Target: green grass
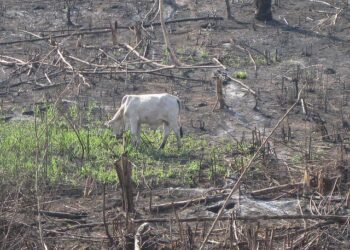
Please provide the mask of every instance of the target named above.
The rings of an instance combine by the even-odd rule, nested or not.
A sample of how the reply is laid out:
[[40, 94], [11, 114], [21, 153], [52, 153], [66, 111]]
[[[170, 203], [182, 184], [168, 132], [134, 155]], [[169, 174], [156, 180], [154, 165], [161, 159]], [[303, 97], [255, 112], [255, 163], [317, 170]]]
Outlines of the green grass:
[[[154, 185], [197, 185], [202, 177], [211, 180], [215, 178], [221, 178], [229, 173], [227, 163], [222, 159], [234, 150], [244, 150], [242, 146], [236, 145], [231, 141], [224, 141], [214, 144], [197, 136], [185, 135], [182, 139], [183, 146], [178, 150], [174, 133], [169, 137], [168, 142], [163, 150], [158, 150], [163, 134], [159, 131], [155, 132], [143, 129], [141, 146], [137, 149], [130, 145], [124, 150], [121, 139], [117, 141], [112, 135], [111, 130], [102, 126], [102, 122], [93, 118], [91, 106], [87, 110], [83, 110], [77, 106], [72, 106], [66, 114], [49, 107], [46, 113], [37, 112], [35, 121], [22, 121], [0, 122], [0, 181], [15, 180], [22, 177], [33, 178], [37, 170], [40, 178], [50, 183], [81, 184], [88, 175], [100, 182], [111, 183], [117, 183], [117, 177], [113, 165], [114, 161], [126, 150], [133, 165], [133, 179], [138, 184], [148, 182]], [[130, 138], [128, 132], [125, 138]], [[205, 162], [205, 168], [201, 164]]]

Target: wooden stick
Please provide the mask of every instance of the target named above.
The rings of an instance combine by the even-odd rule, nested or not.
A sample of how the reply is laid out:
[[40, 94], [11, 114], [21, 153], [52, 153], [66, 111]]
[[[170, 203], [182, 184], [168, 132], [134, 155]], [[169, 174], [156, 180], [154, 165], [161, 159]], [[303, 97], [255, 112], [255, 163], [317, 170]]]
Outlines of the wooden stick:
[[242, 82], [238, 80], [231, 77], [232, 76], [227, 75], [228, 78], [233, 81], [239, 84], [243, 87], [245, 88], [252, 94], [256, 97], [257, 97], [257, 95], [255, 91], [253, 90], [248, 86]]
[[172, 202], [156, 205], [152, 205], [152, 212], [160, 212], [165, 211], [170, 209], [175, 208], [186, 206], [203, 202], [212, 202], [221, 200], [225, 198], [225, 196], [220, 196], [216, 195], [216, 196], [211, 195], [213, 196], [208, 196], [186, 200], [174, 202]]
[[217, 58], [215, 58], [211, 59], [225, 70], [227, 70], [227, 67], [222, 64]]
[[258, 190], [252, 191], [251, 194], [253, 196], [257, 196], [266, 194], [271, 193], [278, 191], [284, 190], [290, 188], [295, 188], [302, 187], [304, 183], [302, 182], [298, 182], [300, 183], [295, 183], [282, 185], [278, 186], [270, 187]]
[[118, 23], [116, 20], [113, 25], [112, 21], [110, 21], [110, 27], [112, 38], [112, 44], [115, 45], [117, 44], [117, 35]]
[[[137, 56], [137, 57], [146, 62], [154, 64], [155, 66], [162, 67], [168, 67], [168, 65], [160, 64], [150, 60], [146, 58], [141, 55], [132, 47], [129, 44], [125, 43], [121, 45], [125, 47], [133, 53]], [[172, 64], [171, 67], [174, 67]]]
[[59, 55], [62, 60], [69, 68], [72, 71], [73, 75], [75, 71], [76, 72], [78, 76], [82, 79], [83, 83], [87, 86], [90, 87], [90, 85], [86, 80], [84, 76], [83, 76], [81, 72], [74, 70], [74, 69], [70, 63], [65, 59], [62, 52], [60, 52], [60, 49], [57, 49], [57, 51]]
[[[128, 73], [151, 73], [168, 69], [207, 69], [211, 68], [212, 69], [219, 68], [219, 66], [211, 66], [213, 65], [207, 66], [184, 66], [176, 67], [175, 65], [171, 65], [169, 66], [165, 66], [161, 68], [157, 68], [148, 70], [128, 70]], [[113, 71], [88, 71], [84, 70], [86, 71], [80, 71], [80, 73], [85, 74], [97, 74], [95, 75], [104, 74], [112, 74], [110, 73], [117, 74], [125, 74], [126, 71], [125, 70]]]
[[178, 59], [175, 54], [171, 46], [167, 33], [163, 16], [163, 1], [165, 0], [159, 0], [159, 4], [160, 18], [161, 27], [163, 34], [164, 40], [166, 47], [166, 48], [170, 55], [172, 62], [177, 66], [183, 65], [182, 64]]
[[87, 213], [76, 213], [58, 212], [48, 211], [42, 210], [38, 210], [40, 211], [35, 211], [35, 213], [39, 213], [39, 214], [51, 217], [61, 218], [70, 219], [79, 219], [86, 218], [88, 216]]

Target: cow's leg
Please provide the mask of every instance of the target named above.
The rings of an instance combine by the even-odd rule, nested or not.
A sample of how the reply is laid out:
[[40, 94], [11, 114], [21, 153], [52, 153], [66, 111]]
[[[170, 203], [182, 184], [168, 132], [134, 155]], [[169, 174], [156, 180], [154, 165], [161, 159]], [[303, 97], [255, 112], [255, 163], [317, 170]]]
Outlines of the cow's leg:
[[177, 147], [180, 148], [181, 148], [181, 136], [182, 138], [181, 133], [180, 126], [176, 120], [169, 122], [169, 125], [170, 127], [174, 132], [176, 136], [177, 143]]
[[177, 144], [178, 148], [181, 148], [181, 137], [180, 128], [177, 122], [173, 122], [172, 124], [171, 122], [171, 127], [175, 134], [177, 139]]
[[136, 145], [138, 148], [141, 144], [141, 134], [140, 129], [141, 131], [141, 126], [139, 123], [137, 126], [136, 141]]
[[130, 127], [131, 137], [131, 142], [133, 146], [137, 146], [138, 137], [137, 139], [138, 133], [137, 135], [138, 129], [138, 124], [133, 122], [132, 124], [131, 122], [131, 129]]
[[159, 148], [159, 149], [163, 149], [167, 141], [170, 131], [170, 129], [168, 125], [164, 124], [164, 131], [163, 140]]

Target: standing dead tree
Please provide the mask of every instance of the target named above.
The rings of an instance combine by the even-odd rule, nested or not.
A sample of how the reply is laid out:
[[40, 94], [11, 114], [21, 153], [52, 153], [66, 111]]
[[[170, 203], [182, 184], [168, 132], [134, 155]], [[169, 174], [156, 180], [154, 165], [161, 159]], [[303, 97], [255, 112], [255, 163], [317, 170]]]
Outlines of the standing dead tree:
[[167, 52], [168, 52], [173, 63], [177, 66], [183, 65], [182, 64], [178, 59], [175, 54], [171, 46], [167, 33], [164, 19], [163, 14], [163, 1], [165, 0], [160, 0], [159, 3], [160, 19], [161, 27], [163, 34], [164, 39]]
[[129, 212], [133, 212], [134, 210], [132, 183], [132, 178], [131, 180], [132, 172], [132, 166], [128, 159], [127, 153], [124, 153], [119, 161], [115, 162], [115, 166], [119, 181], [122, 191], [122, 200], [123, 208], [124, 212], [128, 213]]
[[71, 11], [74, 6], [76, 1], [74, 0], [65, 0], [65, 5], [66, 9], [67, 25], [70, 26], [74, 26], [73, 22], [71, 20]]
[[225, 0], [227, 13], [227, 18], [230, 19], [234, 19], [234, 16], [233, 18], [230, 5], [230, 1], [229, 0]]
[[115, 20], [114, 25], [112, 21], [110, 21], [110, 26], [112, 37], [112, 41], [113, 45], [116, 45], [117, 43], [117, 36], [118, 22], [116, 21]]
[[223, 93], [223, 80], [221, 74], [220, 76], [220, 71], [216, 71], [213, 75], [212, 79], [216, 80], [216, 91], [217, 99], [212, 111], [214, 111], [218, 104], [219, 104], [219, 109], [224, 109], [226, 105], [224, 100]]
[[272, 15], [271, 6], [271, 0], [255, 0], [256, 11], [255, 14], [255, 19], [262, 21], [269, 21], [273, 19]]

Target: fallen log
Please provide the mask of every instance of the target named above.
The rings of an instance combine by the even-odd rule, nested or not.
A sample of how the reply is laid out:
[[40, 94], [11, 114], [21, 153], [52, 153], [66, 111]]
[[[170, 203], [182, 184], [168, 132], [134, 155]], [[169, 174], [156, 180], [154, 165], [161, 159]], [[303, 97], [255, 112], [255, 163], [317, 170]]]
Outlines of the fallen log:
[[305, 184], [302, 182], [297, 183], [287, 184], [283, 185], [270, 187], [258, 190], [252, 191], [250, 194], [253, 196], [258, 196], [272, 193], [284, 190], [291, 188], [299, 188], [303, 186]]
[[58, 233], [62, 233], [67, 231], [80, 229], [89, 228], [98, 227], [102, 227], [106, 225], [106, 224], [111, 226], [112, 222], [105, 222], [107, 223], [101, 222], [97, 222], [99, 223], [95, 223], [81, 224], [72, 226], [64, 228], [58, 229], [57, 231]]
[[76, 213], [59, 212], [47, 211], [43, 210], [39, 210], [39, 213], [38, 211], [34, 211], [35, 214], [45, 215], [46, 216], [59, 218], [70, 219], [80, 219], [85, 218], [89, 215], [86, 212]]
[[[307, 215], [279, 215], [271, 216], [267, 215], [255, 216], [235, 216], [237, 217], [225, 216], [221, 217], [217, 220], [223, 221], [227, 220], [246, 221], [274, 220], [303, 220], [307, 219], [314, 220], [319, 220], [332, 221], [335, 223], [346, 223], [350, 218], [350, 216], [334, 215]], [[145, 219], [132, 219], [132, 223], [139, 224], [147, 222], [152, 223], [165, 223], [177, 221], [177, 219], [173, 218], [149, 218]], [[213, 217], [194, 217], [190, 218], [179, 218], [178, 221], [181, 222], [196, 222], [213, 221], [217, 218]]]
[[213, 196], [208, 196], [197, 198], [195, 198], [188, 200], [174, 202], [170, 202], [162, 204], [157, 205], [153, 205], [151, 209], [151, 212], [158, 212], [156, 213], [163, 212], [169, 210], [173, 208], [177, 208], [187, 206], [189, 206], [194, 204], [203, 203], [207, 204], [206, 203], [219, 201], [223, 199], [225, 199], [226, 195], [211, 195]]

